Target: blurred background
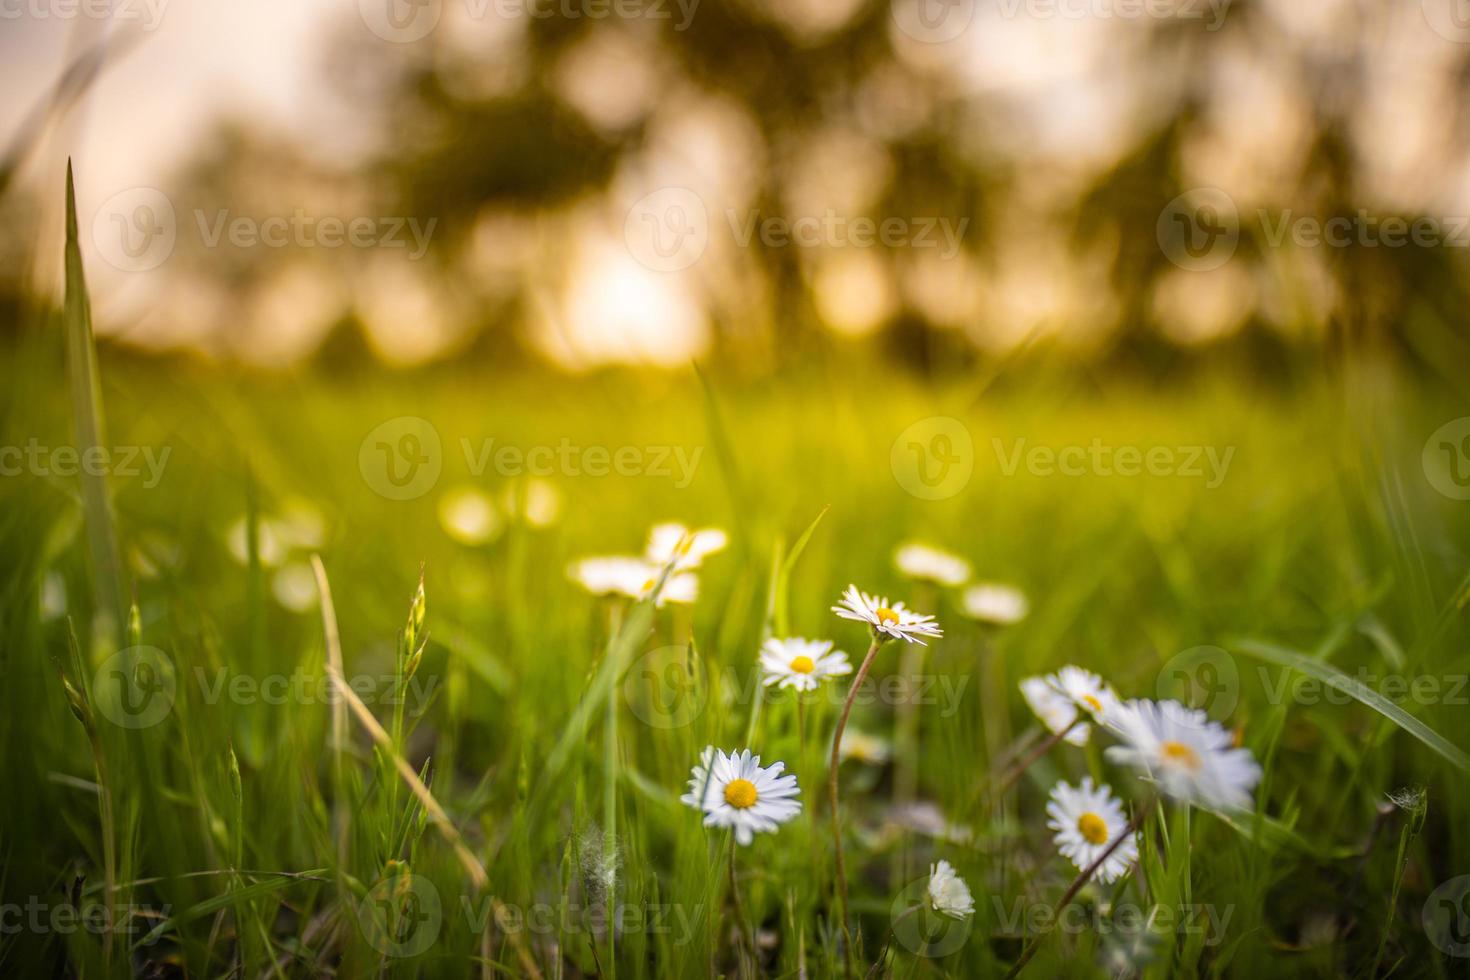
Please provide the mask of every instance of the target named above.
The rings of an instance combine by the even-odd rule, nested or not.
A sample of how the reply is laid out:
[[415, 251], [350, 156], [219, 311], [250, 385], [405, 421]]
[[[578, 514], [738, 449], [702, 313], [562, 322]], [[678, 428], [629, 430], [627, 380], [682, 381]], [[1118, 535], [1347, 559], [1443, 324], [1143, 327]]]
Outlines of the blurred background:
[[[63, 163], [73, 156], [97, 331], [109, 343], [275, 369], [320, 363], [409, 365], [462, 356], [586, 369], [616, 361], [675, 367], [711, 355], [756, 367], [836, 345], [866, 345], [923, 369], [1043, 346], [1085, 358], [1143, 357], [1151, 365], [1229, 347], [1265, 364], [1346, 342], [1441, 373], [1470, 356], [1460, 317], [1470, 239], [1470, 136], [1462, 106], [1470, 64], [1470, 4], [1463, 0], [573, 0], [266, 0], [241, 5], [152, 0], [4, 0], [0, 23], [0, 295], [8, 329], [43, 312], [59, 293]], [[1336, 218], [1343, 234], [1327, 243], [1319, 230]]]

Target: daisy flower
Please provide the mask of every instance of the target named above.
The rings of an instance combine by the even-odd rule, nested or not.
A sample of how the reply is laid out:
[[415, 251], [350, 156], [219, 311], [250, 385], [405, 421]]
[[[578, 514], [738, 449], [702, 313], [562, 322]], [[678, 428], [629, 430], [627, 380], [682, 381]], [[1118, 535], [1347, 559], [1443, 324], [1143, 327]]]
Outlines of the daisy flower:
[[902, 574], [911, 579], [932, 581], [940, 585], [953, 587], [961, 585], [969, 579], [971, 572], [970, 564], [959, 556], [921, 543], [911, 542], [898, 548], [894, 556], [894, 564]]
[[831, 608], [841, 618], [868, 623], [875, 638], [880, 640], [895, 639], [924, 644], [920, 637], [942, 637], [942, 631], [932, 616], [917, 614], [909, 610], [900, 602], [890, 606], [886, 598], [876, 598], [860, 591], [855, 585], [850, 585], [837, 606]]
[[778, 685], [782, 688], [791, 687], [799, 691], [814, 691], [824, 679], [851, 673], [852, 669], [846, 653], [832, 650], [832, 642], [795, 638], [779, 639], [767, 639], [761, 648], [760, 661], [763, 672], [763, 683], [767, 686]]
[[841, 758], [852, 759], [871, 765], [884, 765], [892, 758], [892, 745], [882, 737], [851, 729], [845, 731], [840, 749]]
[[711, 746], [706, 748], [692, 770], [688, 792], [680, 798], [683, 803], [704, 812], [704, 826], [733, 828], [736, 840], [742, 845], [749, 845], [757, 832], [774, 832], [780, 824], [793, 819], [801, 810], [797, 780], [794, 775], [782, 775], [785, 763], [777, 762], [769, 767], [760, 767], [760, 756], [752, 756], [749, 750], [727, 754]]
[[1013, 587], [996, 583], [979, 583], [965, 590], [961, 597], [961, 605], [967, 615], [979, 621], [996, 625], [1011, 625], [1024, 619], [1029, 611], [1029, 603], [1024, 593]]
[[692, 530], [677, 522], [667, 522], [656, 525], [651, 529], [644, 557], [651, 563], [662, 567], [677, 558], [676, 570], [683, 571], [697, 569], [705, 557], [724, 549], [728, 543], [728, 535], [722, 530], [714, 527]]
[[[568, 567], [568, 577], [593, 595], [616, 595], [641, 600], [652, 592], [662, 571], [660, 567], [638, 558], [626, 556], [587, 557]], [[668, 577], [655, 605], [661, 607], [667, 602], [686, 604], [694, 602], [698, 593], [698, 579], [692, 573], [676, 573]]]
[[1083, 668], [1068, 665], [1046, 678], [1047, 683], [1101, 725], [1108, 725], [1121, 703], [1116, 693], [1100, 676]]
[[1251, 793], [1262, 772], [1248, 749], [1235, 747], [1231, 733], [1202, 712], [1174, 701], [1133, 700], [1119, 707], [1110, 726], [1125, 743], [1108, 749], [1106, 755], [1111, 761], [1132, 766], [1173, 798], [1209, 809], [1226, 810], [1251, 808]]
[[[1052, 791], [1046, 809], [1050, 818], [1046, 826], [1057, 832], [1053, 840], [1060, 852], [1080, 870], [1086, 869], [1106, 850], [1128, 831], [1128, 822], [1121, 804], [1106, 785], [1094, 787], [1090, 777], [1083, 777], [1080, 786], [1074, 787], [1065, 782], [1058, 782]], [[1096, 879], [1104, 884], [1125, 876], [1138, 856], [1136, 835], [1118, 844], [1096, 871]]]
[[473, 546], [489, 542], [500, 532], [502, 521], [491, 498], [473, 486], [459, 486], [448, 491], [440, 498], [437, 510], [441, 526], [449, 537], [460, 543]]
[[1074, 745], [1086, 745], [1090, 736], [1090, 725], [1076, 723], [1079, 717], [1077, 703], [1052, 684], [1052, 677], [1033, 676], [1024, 679], [1019, 683], [1020, 690], [1028, 706], [1054, 735], [1066, 732], [1064, 740]]
[[927, 895], [930, 906], [937, 913], [956, 919], [963, 920], [974, 913], [975, 908], [971, 893], [964, 880], [959, 877], [948, 861], [942, 859], [931, 866]]

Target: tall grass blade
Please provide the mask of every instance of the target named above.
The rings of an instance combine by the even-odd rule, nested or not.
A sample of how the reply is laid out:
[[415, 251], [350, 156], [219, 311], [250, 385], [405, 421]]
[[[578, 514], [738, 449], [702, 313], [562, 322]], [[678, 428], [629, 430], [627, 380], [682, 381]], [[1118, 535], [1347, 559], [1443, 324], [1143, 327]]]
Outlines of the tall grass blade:
[[1418, 719], [1409, 714], [1385, 696], [1329, 665], [1299, 652], [1255, 640], [1245, 640], [1236, 644], [1241, 652], [1258, 659], [1300, 672], [1344, 693], [1377, 712], [1463, 771], [1470, 772], [1470, 756]]
[[[103, 446], [103, 419], [99, 380], [90, 309], [80, 253], [72, 167], [68, 161], [66, 184], [65, 282], [63, 320], [76, 452], [85, 455], [91, 448]], [[79, 477], [89, 555], [89, 566], [96, 598], [97, 626], [107, 628], [100, 635], [113, 636], [122, 619], [120, 572], [106, 475], [92, 467], [83, 467]]]

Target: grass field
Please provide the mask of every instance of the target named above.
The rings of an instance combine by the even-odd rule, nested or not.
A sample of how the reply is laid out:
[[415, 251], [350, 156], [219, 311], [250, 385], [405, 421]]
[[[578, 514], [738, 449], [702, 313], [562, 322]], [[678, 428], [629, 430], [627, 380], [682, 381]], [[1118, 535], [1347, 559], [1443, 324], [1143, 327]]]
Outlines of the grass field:
[[[77, 445], [72, 420], [97, 402], [67, 381], [61, 328], [6, 341], [5, 444], [36, 447], [0, 485], [3, 501], [3, 888], [0, 970], [7, 976], [843, 976], [827, 798], [827, 751], [851, 676], [798, 700], [760, 685], [757, 652], [768, 635], [828, 638], [858, 661], [869, 632], [830, 611], [849, 582], [936, 615], [945, 635], [928, 646], [882, 645], [850, 724], [890, 751], [843, 762], [841, 805], [855, 975], [1000, 977], [1024, 956], [1029, 976], [1464, 976], [1470, 857], [1466, 504], [1435, 491], [1420, 461], [1425, 439], [1458, 411], [1415, 381], [1367, 361], [1329, 364], [1265, 383], [1238, 366], [1187, 371], [1171, 384], [1035, 360], [927, 383], [859, 349], [755, 378], [729, 372], [571, 376], [474, 368], [260, 377], [103, 351], [99, 378], [111, 473], [72, 476], [54, 447]], [[1049, 746], [1017, 683], [1072, 663], [1099, 673], [1124, 697], [1192, 699], [1230, 729], [1262, 766], [1253, 809], [1222, 815], [1168, 801], [1104, 754], [1110, 736]], [[678, 801], [706, 744], [783, 761], [801, 785], [801, 815], [733, 853], [729, 835]], [[729, 546], [703, 560], [692, 605], [595, 597], [567, 577], [583, 556], [641, 552], [650, 527], [666, 519], [727, 530]], [[1140, 823], [1138, 864], [1116, 883], [1085, 882], [1057, 918], [1055, 906], [1078, 874], [1046, 829], [1048, 791], [1085, 775], [1110, 785]], [[892, 555], [905, 540], [929, 541], [1027, 594], [1030, 614], [1006, 627], [968, 618], [955, 589], [903, 579]], [[943, 919], [925, 904], [930, 866], [943, 858], [969, 886], [974, 915]], [[312, 554], [329, 582], [342, 667], [362, 709], [337, 696]], [[105, 484], [113, 506], [88, 518], [88, 493]], [[1154, 469], [1119, 475], [1134, 451]]]

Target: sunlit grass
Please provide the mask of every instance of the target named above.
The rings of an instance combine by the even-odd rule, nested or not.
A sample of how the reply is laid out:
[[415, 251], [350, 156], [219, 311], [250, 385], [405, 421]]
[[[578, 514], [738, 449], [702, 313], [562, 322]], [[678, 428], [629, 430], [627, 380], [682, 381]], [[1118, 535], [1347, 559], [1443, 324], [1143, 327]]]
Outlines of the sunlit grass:
[[[32, 928], [1, 938], [7, 971], [126, 976], [129, 960], [185, 975], [602, 976], [838, 975], [843, 971], [825, 788], [831, 734], [848, 687], [840, 677], [799, 705], [790, 691], [762, 690], [755, 667], [768, 635], [831, 639], [857, 663], [869, 633], [829, 611], [849, 582], [903, 599], [942, 622], [911, 696], [859, 698], [851, 727], [899, 743], [887, 761], [843, 763], [841, 798], [857, 973], [879, 962], [895, 976], [1000, 976], [1033, 944], [1028, 976], [1085, 975], [1128, 960], [1152, 976], [1334, 973], [1452, 974], [1420, 923], [1428, 893], [1469, 866], [1463, 760], [1470, 743], [1454, 680], [1465, 673], [1463, 507], [1434, 494], [1417, 467], [1420, 444], [1444, 413], [1412, 390], [1358, 386], [1345, 410], [1344, 381], [1259, 386], [1208, 370], [1177, 390], [1040, 366], [1027, 381], [979, 389], [959, 379], [920, 385], [854, 356], [840, 375], [795, 366], [754, 383], [731, 373], [568, 377], [452, 368], [414, 375], [317, 373], [269, 380], [106, 357], [101, 369], [109, 445], [170, 450], [162, 480], [111, 476], [121, 569], [114, 584], [136, 621], [97, 625], [108, 572], [74, 481], [50, 474], [5, 480], [0, 539], [5, 544], [3, 738], [9, 802], [3, 821], [6, 901], [101, 903], [109, 865], [128, 934]], [[1126, 697], [1188, 696], [1166, 665], [1200, 645], [1218, 645], [1239, 681], [1210, 707], [1265, 767], [1254, 811], [1221, 817], [1168, 804], [1103, 756], [1104, 736], [1026, 756], [1044, 734], [1016, 689], [1021, 678], [1076, 663], [1102, 675]], [[1077, 928], [1051, 929], [1046, 918], [1077, 872], [1053, 847], [1043, 808], [1054, 783], [1088, 776], [1111, 785], [1144, 827], [1139, 868], [1116, 883], [1080, 885]], [[725, 836], [677, 801], [704, 746], [751, 750], [798, 776], [804, 813], [739, 852], [735, 914]], [[693, 605], [592, 597], [566, 576], [583, 556], [641, 552], [650, 525], [670, 518], [728, 529], [731, 546], [704, 559]], [[21, 337], [8, 357], [7, 443], [69, 444], [72, 413], [53, 335]], [[964, 615], [959, 590], [903, 581], [891, 562], [896, 546], [917, 537], [967, 558], [977, 579], [1013, 583], [1029, 597], [1030, 613], [1014, 626], [983, 625]], [[894, 473], [893, 441], [915, 421], [957, 417], [973, 437], [974, 476], [946, 500], [914, 497]], [[153, 725], [121, 728], [97, 705], [96, 674], [122, 646], [163, 650], [178, 680], [171, 710]], [[360, 459], [368, 433], [402, 415], [426, 419], [440, 436], [439, 477], [412, 500], [390, 500]], [[1007, 461], [1034, 447], [1093, 446], [1198, 450], [1199, 475], [1071, 475]], [[976, 913], [929, 947], [913, 940], [904, 911], [922, 900], [930, 866], [942, 858], [969, 884]], [[1435, 677], [1438, 695], [1383, 704], [1345, 685], [1343, 697], [1282, 697], [1288, 667], [1310, 677]], [[385, 946], [373, 910], [422, 910], [420, 888], [436, 896], [432, 946]], [[468, 541], [440, 501], [469, 487], [497, 508]], [[335, 693], [335, 646], [325, 642], [321, 581], [329, 582], [343, 675], [364, 685], [351, 705]], [[587, 447], [636, 448], [641, 473], [588, 475]], [[578, 447], [533, 479], [494, 451]], [[904, 653], [889, 643], [875, 657], [873, 680], [894, 685]], [[1414, 782], [1427, 786], [1427, 812], [1394, 807], [1386, 795]], [[91, 712], [87, 726], [72, 717], [58, 667]], [[1125, 909], [1141, 910], [1149, 940], [1126, 930]], [[320, 554], [322, 577], [286, 575]], [[557, 501], [528, 521], [530, 492]]]

